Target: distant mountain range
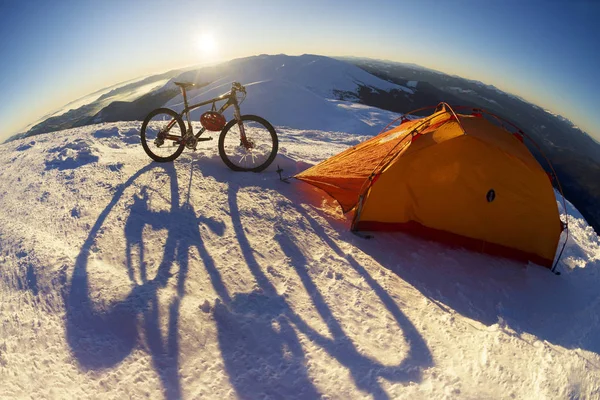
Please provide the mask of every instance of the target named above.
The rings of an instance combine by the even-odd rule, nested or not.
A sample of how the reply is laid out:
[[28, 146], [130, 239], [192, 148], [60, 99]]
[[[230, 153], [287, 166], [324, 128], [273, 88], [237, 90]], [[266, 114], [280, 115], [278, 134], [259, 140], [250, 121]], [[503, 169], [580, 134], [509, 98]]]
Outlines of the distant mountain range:
[[[188, 70], [175, 70], [114, 86], [73, 102], [66, 108], [38, 122], [26, 132], [16, 135], [9, 140], [75, 127], [104, 122], [143, 120], [149, 111], [165, 105], [181, 111], [182, 98], [173, 81], [195, 82], [199, 86], [189, 93], [190, 102], [201, 101], [227, 91], [232, 81], [239, 81], [248, 87], [248, 98], [242, 107], [244, 113], [254, 113], [264, 116], [276, 125], [298, 128], [337, 131], [369, 135], [375, 134], [399, 113], [404, 113], [421, 107], [434, 106], [443, 100], [449, 104], [484, 108], [512, 122], [533, 138], [552, 162], [568, 199], [577, 207], [596, 231], [600, 233], [600, 144], [565, 118], [551, 113], [514, 95], [503, 92], [494, 86], [410, 64], [360, 58], [344, 58], [336, 59], [312, 55], [295, 56], [277, 55], [260, 55], [231, 61], [214, 66]], [[542, 165], [546, 165], [538, 149], [530, 147]], [[199, 117], [199, 111], [191, 115], [196, 121]], [[357, 107], [361, 108], [361, 113], [355, 113]]]

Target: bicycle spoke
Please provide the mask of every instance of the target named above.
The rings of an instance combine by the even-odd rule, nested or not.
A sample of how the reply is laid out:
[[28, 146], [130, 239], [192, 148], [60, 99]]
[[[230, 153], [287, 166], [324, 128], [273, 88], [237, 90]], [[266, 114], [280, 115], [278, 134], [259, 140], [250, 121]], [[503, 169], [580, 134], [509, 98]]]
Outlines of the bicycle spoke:
[[[268, 128], [256, 121], [244, 121], [244, 128], [246, 136], [246, 141], [241, 140], [239, 126], [236, 124], [231, 127], [224, 140], [224, 151], [227, 157], [234, 166], [246, 170], [252, 170], [264, 164], [271, 157], [275, 145], [273, 141], [271, 133]], [[248, 144], [244, 147], [244, 142]]]
[[173, 112], [163, 112], [163, 110], [156, 110], [154, 114], [150, 114], [144, 123], [142, 137], [144, 148], [149, 155], [154, 159], [158, 161], [168, 161], [176, 157], [181, 151], [183, 137], [180, 123], [175, 118], [176, 114], [170, 114]]

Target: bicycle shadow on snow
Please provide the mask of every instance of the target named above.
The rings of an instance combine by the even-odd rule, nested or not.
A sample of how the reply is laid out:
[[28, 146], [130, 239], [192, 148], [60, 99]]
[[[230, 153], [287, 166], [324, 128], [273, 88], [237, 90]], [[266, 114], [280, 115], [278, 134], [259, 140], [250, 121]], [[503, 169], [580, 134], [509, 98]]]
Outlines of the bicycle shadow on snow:
[[[600, 355], [600, 295], [596, 289], [600, 280], [600, 261], [588, 260], [585, 268], [563, 269], [563, 274], [557, 277], [542, 267], [476, 253], [421, 240], [402, 233], [375, 233], [375, 240], [366, 240], [355, 236], [351, 233], [337, 229], [341, 240], [350, 242], [381, 265], [411, 285], [442, 310], [450, 313], [455, 312], [489, 326], [496, 324], [509, 335], [533, 345], [536, 338], [524, 337], [525, 332], [541, 340], [570, 349], [583, 349]], [[372, 362], [357, 354], [351, 340], [346, 340], [343, 330], [305, 269], [300, 267], [308, 262], [298, 244], [298, 238], [292, 230], [282, 227], [275, 238], [282, 250], [286, 254], [334, 339], [329, 341], [306, 325], [282, 299], [283, 305], [279, 308], [284, 311], [287, 319], [312, 341], [320, 346], [350, 371], [358, 387], [378, 397], [386, 397], [376, 380], [361, 380], [373, 367]], [[417, 371], [433, 365], [432, 357], [425, 342], [391, 297], [353, 257], [346, 254], [327, 233], [324, 226], [316, 220], [299, 203], [299, 192], [293, 185], [305, 185], [299, 181], [289, 185], [278, 182], [275, 174], [272, 179], [254, 181], [248, 184], [274, 190], [289, 200], [288, 205], [301, 214], [310, 227], [338, 256], [346, 258], [352, 268], [360, 274], [385, 305], [412, 346], [402, 366], [395, 369], [396, 376], [389, 377], [391, 369], [379, 375], [394, 381], [419, 380], [419, 374], [409, 377], [399, 372], [412, 368]], [[264, 295], [272, 299], [278, 297], [273, 286], [259, 268], [241, 223], [236, 194], [245, 182], [230, 182], [228, 194], [233, 224], [245, 257]], [[564, 255], [588, 257], [578, 246], [571, 246]], [[593, 367], [599, 366], [584, 354], [576, 353]], [[242, 370], [232, 365], [229, 372], [233, 378]], [[206, 174], [215, 175], [219, 172], [206, 169]]]
[[[281, 184], [273, 179], [247, 179], [259, 175], [234, 173], [210, 164], [201, 168], [203, 175], [211, 175], [228, 184], [227, 195], [233, 229], [246, 264], [259, 286], [253, 292], [230, 295], [213, 260], [202, 241], [198, 223], [203, 223], [219, 235], [223, 235], [224, 223], [197, 217], [189, 202], [181, 205], [177, 175], [173, 164], [164, 165], [152, 163], [140, 170], [120, 186], [91, 229], [77, 257], [69, 289], [65, 294], [66, 314], [66, 337], [73, 354], [83, 370], [102, 370], [119, 364], [137, 348], [142, 347], [150, 354], [154, 369], [158, 374], [166, 399], [182, 398], [181, 378], [179, 374], [179, 347], [178, 338], [180, 305], [189, 265], [188, 251], [195, 246], [220, 301], [216, 303], [213, 312], [223, 359], [231, 383], [241, 398], [259, 394], [300, 398], [318, 398], [321, 394], [311, 379], [306, 366], [308, 361], [297, 330], [349, 370], [356, 386], [377, 398], [388, 398], [379, 381], [381, 377], [393, 382], [420, 381], [422, 370], [432, 365], [431, 355], [423, 339], [390, 296], [351, 255], [346, 257], [350, 264], [365, 280], [394, 318], [410, 346], [408, 354], [398, 366], [385, 366], [360, 353], [337, 319], [305, 267], [307, 260], [299, 246], [294, 231], [283, 225], [275, 239], [298, 276], [330, 334], [326, 337], [310, 327], [277, 290], [257, 260], [242, 223], [238, 195], [239, 190], [248, 184], [277, 190]], [[99, 304], [92, 295], [89, 279], [90, 260], [109, 216], [120, 201], [130, 201], [129, 213], [124, 224], [126, 272], [133, 286], [123, 299], [107, 305]], [[148, 204], [148, 193], [155, 188], [144, 186], [130, 198], [125, 193], [141, 176], [153, 172], [166, 174], [170, 183], [171, 208], [167, 211], [150, 211]], [[161, 261], [153, 278], [147, 269], [146, 246], [143, 236], [145, 226], [155, 230], [168, 230]], [[169, 302], [166, 335], [161, 332], [158, 292], [175, 276], [176, 297]], [[343, 251], [329, 238], [320, 224], [292, 200], [290, 206], [307, 220], [309, 226], [339, 255], [344, 256]], [[178, 271], [173, 271], [173, 263], [178, 263]]]
[[[563, 261], [570, 256], [585, 260], [585, 267], [568, 268], [561, 265], [562, 275], [556, 276], [543, 267], [477, 253], [459, 248], [452, 248], [436, 242], [422, 240], [400, 232], [390, 233], [374, 232], [372, 240], [361, 239], [349, 232], [339, 232], [341, 239], [350, 242], [381, 265], [411, 285], [446, 312], [454, 312], [489, 326], [497, 324], [509, 334], [532, 344], [535, 339], [523, 337], [524, 332], [533, 335], [538, 339], [570, 349], [582, 349], [600, 355], [600, 291], [600, 260], [593, 258], [571, 240], [563, 255]], [[292, 204], [297, 196], [285, 184], [276, 190], [289, 197]], [[313, 227], [325, 241], [332, 242], [317, 222]], [[598, 251], [598, 242], [589, 244], [591, 252]], [[580, 215], [573, 207], [568, 205], [570, 215]], [[577, 352], [597, 369], [598, 364]], [[293, 185], [306, 185], [295, 181]], [[594, 235], [590, 235], [590, 241], [594, 240]], [[336, 247], [333, 242], [331, 246], [335, 251]]]
[[294, 203], [293, 195], [284, 196], [286, 205], [293, 211], [299, 213], [316, 235], [339, 256], [345, 257], [353, 269], [364, 279], [394, 319], [409, 345], [408, 355], [396, 366], [386, 366], [362, 354], [346, 333], [306, 268], [308, 261], [297, 243], [298, 238], [294, 231], [284, 224], [280, 224], [275, 239], [282, 251], [290, 259], [289, 266], [295, 271], [321, 319], [325, 322], [329, 335], [322, 335], [306, 323], [288, 302], [285, 296], [279, 294], [257, 259], [241, 219], [243, 213], [238, 202], [238, 191], [245, 186], [257, 186], [263, 189], [272, 189], [282, 193], [286, 185], [278, 182], [275, 174], [271, 177], [264, 179], [258, 176], [227, 172], [211, 164], [203, 165], [199, 163], [202, 175], [211, 176], [228, 185], [227, 196], [232, 225], [244, 259], [258, 286], [255, 290], [249, 293], [237, 293], [232, 296], [215, 286], [216, 292], [223, 301], [216, 304], [214, 311], [219, 343], [226, 369], [231, 383], [242, 398], [255, 396], [259, 394], [299, 398], [317, 398], [321, 395], [309, 376], [306, 366], [307, 360], [297, 330], [322, 349], [349, 371], [357, 388], [379, 399], [387, 399], [388, 395], [381, 386], [380, 377], [392, 382], [419, 382], [423, 370], [433, 365], [432, 356], [423, 338], [387, 292], [353, 257], [344, 253], [334, 241], [329, 238], [323, 227], [300, 206]]
[[[600, 291], [600, 260], [590, 260], [583, 249], [573, 243], [566, 249], [563, 260], [570, 256], [587, 260], [584, 267], [569, 268], [561, 266], [562, 275], [556, 276], [546, 268], [517, 261], [475, 253], [465, 249], [449, 247], [436, 242], [422, 240], [400, 232], [390, 233], [374, 232], [372, 240], [361, 239], [349, 232], [340, 232], [341, 238], [350, 242], [381, 265], [411, 285], [446, 312], [454, 312], [482, 323], [487, 326], [497, 325], [508, 334], [532, 344], [535, 339], [523, 337], [524, 332], [533, 335], [539, 340], [570, 349], [583, 349], [600, 355]], [[571, 206], [570, 214], [578, 214]], [[576, 353], [589, 362], [587, 356]], [[596, 361], [591, 363], [595, 368], [599, 367]], [[319, 229], [318, 223], [313, 229]]]
[[[99, 370], [115, 366], [126, 358], [140, 343], [142, 335], [166, 397], [170, 399], [181, 398], [178, 333], [180, 304], [189, 264], [188, 251], [195, 246], [219, 299], [213, 310], [222, 357], [231, 383], [241, 398], [263, 393], [267, 395], [313, 398], [321, 396], [306, 368], [307, 358], [298, 331], [349, 371], [357, 388], [378, 398], [388, 398], [378, 378], [382, 377], [392, 382], [420, 382], [422, 370], [433, 366], [432, 356], [423, 338], [390, 295], [353, 256], [347, 255], [327, 233], [324, 226], [298, 204], [298, 190], [277, 180], [276, 175], [233, 173], [220, 164], [200, 160], [191, 164], [192, 168], [197, 164], [204, 176], [210, 176], [227, 185], [227, 200], [233, 229], [245, 261], [258, 286], [253, 292], [229, 294], [215, 263], [203, 243], [198, 224], [203, 223], [219, 235], [223, 234], [224, 222], [198, 218], [189, 202], [181, 205], [176, 171], [173, 164], [148, 164], [120, 186], [91, 229], [77, 257], [69, 289], [65, 295], [67, 340], [74, 356], [84, 370]], [[338, 232], [341, 240], [350, 242], [413, 286], [436, 304], [450, 307], [461, 314], [490, 325], [501, 319], [519, 333], [524, 331], [568, 348], [579, 347], [600, 354], [597, 323], [591, 320], [578, 336], [568, 335], [573, 326], [556, 327], [555, 320], [572, 313], [572, 319], [585, 312], [591, 319], [599, 310], [598, 294], [590, 293], [590, 281], [598, 282], [598, 264], [574, 271], [564, 277], [556, 277], [537, 267], [525, 269], [519, 266], [431, 243], [423, 248], [423, 242], [402, 234], [377, 234], [374, 240], [358, 239], [348, 232]], [[240, 189], [250, 186], [276, 191], [283, 196], [285, 208], [299, 214], [305, 223], [335, 254], [346, 259], [350, 267], [360, 275], [393, 317], [410, 346], [407, 356], [397, 366], [385, 366], [360, 353], [337, 319], [305, 267], [308, 261], [298, 243], [298, 233], [281, 223], [275, 238], [328, 330], [327, 337], [310, 327], [277, 290], [260, 265], [243, 225], [238, 197]], [[107, 218], [119, 201], [127, 200], [124, 192], [143, 175], [152, 171], [166, 174], [170, 181], [171, 211], [154, 212], [148, 209], [148, 192], [153, 187], [145, 187], [132, 198], [129, 215], [124, 225], [127, 274], [133, 283], [138, 266], [140, 283], [136, 283], [125, 298], [106, 307], [95, 303], [90, 296], [89, 277], [89, 259]], [[154, 277], [150, 277], [146, 268], [143, 232], [145, 226], [168, 231], [162, 259]], [[172, 271], [175, 262], [180, 266], [176, 278], [176, 296], [170, 303], [166, 337], [161, 333], [157, 292], [176, 274]], [[479, 270], [472, 270], [473, 257], [482, 257]], [[419, 258], [430, 257], [425, 268], [420, 268]], [[557, 310], [547, 306], [549, 299], [557, 299]]]
[[[204, 223], [214, 231], [223, 225], [210, 220], [199, 220], [189, 202], [181, 205], [176, 171], [173, 164], [162, 164], [151, 163], [136, 173], [120, 186], [94, 224], [77, 257], [69, 289], [65, 294], [66, 316], [66, 337], [73, 354], [82, 368], [86, 370], [102, 370], [119, 364], [138, 347], [143, 347], [150, 354], [154, 368], [158, 375], [166, 398], [177, 399], [182, 398], [179, 371], [179, 352], [178, 333], [180, 306], [189, 264], [188, 251], [192, 246], [196, 247], [207, 270], [215, 272], [214, 263], [204, 247], [200, 236], [199, 223]], [[130, 279], [132, 288], [126, 297], [107, 306], [94, 301], [90, 293], [89, 274], [89, 261], [109, 215], [120, 201], [128, 201], [124, 193], [142, 176], [150, 172], [166, 174], [170, 183], [170, 211], [151, 211], [148, 206], [148, 191], [154, 188], [142, 186], [140, 195], [134, 195], [124, 227], [127, 275]], [[155, 230], [164, 229], [168, 231], [162, 257], [154, 277], [150, 277], [146, 267], [144, 242], [142, 234], [147, 225]], [[169, 302], [167, 330], [166, 337], [161, 331], [158, 290], [165, 287], [173, 275], [176, 275], [176, 296]], [[172, 271], [174, 262], [179, 266], [176, 273]]]

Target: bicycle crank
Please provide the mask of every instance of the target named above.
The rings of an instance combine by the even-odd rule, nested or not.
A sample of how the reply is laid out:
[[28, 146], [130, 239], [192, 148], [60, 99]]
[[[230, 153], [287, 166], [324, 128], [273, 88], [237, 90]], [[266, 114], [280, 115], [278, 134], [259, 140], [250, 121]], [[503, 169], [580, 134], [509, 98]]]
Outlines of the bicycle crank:
[[195, 150], [197, 145], [198, 139], [192, 135], [190, 135], [186, 138], [185, 143], [186, 147], [189, 149]]
[[197, 138], [193, 136], [191, 138], [187, 139], [185, 143], [187, 148], [195, 151], [199, 142], [209, 141], [214, 139], [211, 137], [201, 138]]

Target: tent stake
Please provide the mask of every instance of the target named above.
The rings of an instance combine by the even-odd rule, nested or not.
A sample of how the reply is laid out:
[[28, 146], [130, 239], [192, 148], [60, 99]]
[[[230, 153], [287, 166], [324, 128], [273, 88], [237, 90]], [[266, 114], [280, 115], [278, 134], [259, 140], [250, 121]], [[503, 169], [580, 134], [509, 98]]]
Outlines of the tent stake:
[[282, 177], [282, 175], [283, 169], [278, 165], [277, 164], [278, 169], [275, 171], [277, 172], [279, 176], [279, 180], [286, 183], [290, 184], [289, 179], [289, 177], [285, 178]]

